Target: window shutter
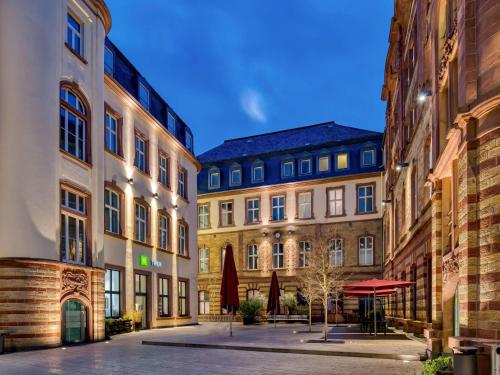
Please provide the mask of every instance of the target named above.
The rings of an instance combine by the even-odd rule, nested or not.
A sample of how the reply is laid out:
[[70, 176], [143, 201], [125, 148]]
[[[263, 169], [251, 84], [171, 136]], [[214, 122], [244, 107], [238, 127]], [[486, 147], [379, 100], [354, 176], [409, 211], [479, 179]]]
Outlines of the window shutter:
[[148, 175], [149, 173], [149, 140], [145, 141], [145, 171]]
[[117, 122], [117, 147], [118, 155], [123, 157], [123, 143], [122, 145], [123, 139], [123, 118], [120, 117]]

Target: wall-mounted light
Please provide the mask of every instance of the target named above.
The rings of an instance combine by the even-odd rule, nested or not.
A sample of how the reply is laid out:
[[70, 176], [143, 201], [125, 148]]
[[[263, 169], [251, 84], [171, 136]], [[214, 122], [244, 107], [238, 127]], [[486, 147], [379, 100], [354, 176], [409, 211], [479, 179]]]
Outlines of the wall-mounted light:
[[397, 163], [396, 167], [396, 171], [400, 172], [403, 168], [407, 168], [409, 165], [409, 163], [401, 162], [399, 163]]
[[423, 103], [426, 99], [426, 98], [431, 96], [432, 95], [432, 91], [430, 90], [423, 90], [418, 94], [417, 99], [417, 100], [419, 103]]
[[265, 237], [269, 236], [268, 235], [268, 233], [266, 232], [262, 232], [262, 236]]
[[130, 178], [126, 181], [131, 185], [135, 184], [134, 183], [134, 182], [133, 178]]
[[391, 204], [392, 202], [392, 200], [390, 199], [386, 199], [382, 200], [382, 205], [384, 205]]
[[292, 230], [288, 230], [288, 233], [287, 231], [288, 235], [291, 235], [295, 232]]
[[153, 196], [153, 198], [158, 200], [159, 198], [159, 194], [158, 193], [154, 193]]

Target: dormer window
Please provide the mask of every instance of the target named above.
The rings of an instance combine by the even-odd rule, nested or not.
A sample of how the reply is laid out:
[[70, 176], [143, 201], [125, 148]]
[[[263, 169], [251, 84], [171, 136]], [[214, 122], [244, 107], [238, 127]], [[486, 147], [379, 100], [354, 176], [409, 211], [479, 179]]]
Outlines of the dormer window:
[[168, 130], [171, 134], [175, 135], [176, 123], [175, 117], [169, 112], [168, 113], [168, 117], [167, 124]]
[[208, 183], [209, 185], [209, 189], [216, 189], [220, 188], [220, 171], [218, 168], [214, 167], [209, 170], [209, 179]]
[[318, 157], [318, 167], [317, 171], [320, 173], [324, 173], [329, 171], [330, 169], [330, 156], [328, 155], [322, 155]]
[[305, 159], [301, 159], [299, 163], [299, 174], [302, 175], [307, 175], [312, 173], [312, 160], [311, 158], [307, 158]]
[[294, 161], [292, 160], [288, 160], [283, 162], [282, 163], [282, 178], [290, 178], [294, 176]]
[[142, 106], [147, 110], [149, 110], [149, 91], [146, 86], [142, 83], [140, 81], [139, 86], [139, 91], [138, 89], [139, 95], [139, 101]]
[[186, 148], [190, 151], [194, 150], [193, 149], [193, 139], [191, 134], [187, 131], [186, 130], [185, 138]]
[[368, 166], [372, 166], [376, 164], [376, 158], [375, 149], [366, 149], [361, 151], [361, 166], [365, 167]]
[[335, 169], [337, 170], [341, 170], [348, 169], [349, 167], [349, 156], [347, 152], [339, 152], [341, 153], [337, 153], [335, 157]]
[[252, 183], [261, 182], [264, 180], [264, 166], [263, 162], [257, 162], [259, 163], [255, 163], [252, 167]]
[[242, 182], [242, 171], [241, 167], [237, 164], [237, 165], [232, 166], [230, 170], [230, 182], [229, 180], [230, 186], [240, 186]]
[[104, 54], [104, 71], [110, 74], [113, 75], [114, 69], [114, 55], [110, 48], [109, 47], [105, 47]]

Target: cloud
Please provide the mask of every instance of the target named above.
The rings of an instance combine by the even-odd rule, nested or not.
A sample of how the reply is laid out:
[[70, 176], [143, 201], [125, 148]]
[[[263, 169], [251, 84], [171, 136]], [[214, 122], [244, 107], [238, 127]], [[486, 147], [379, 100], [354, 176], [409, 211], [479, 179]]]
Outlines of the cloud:
[[267, 117], [264, 111], [263, 106], [263, 101], [262, 97], [260, 93], [254, 90], [249, 89], [244, 91], [241, 95], [241, 106], [244, 112], [252, 119], [257, 122], [262, 123], [267, 123]]

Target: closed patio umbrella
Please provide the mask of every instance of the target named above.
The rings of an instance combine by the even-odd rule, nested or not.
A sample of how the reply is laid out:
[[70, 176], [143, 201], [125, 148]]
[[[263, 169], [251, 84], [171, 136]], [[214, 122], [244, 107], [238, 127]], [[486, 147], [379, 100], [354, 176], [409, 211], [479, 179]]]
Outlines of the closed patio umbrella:
[[415, 284], [415, 282], [404, 281], [394, 280], [387, 280], [373, 279], [346, 285], [344, 287], [345, 293], [348, 295], [353, 292], [356, 294], [355, 291], [364, 291], [368, 294], [373, 294], [374, 302], [374, 332], [375, 336], [377, 335], [376, 300], [378, 292], [382, 292], [382, 295], [392, 294], [395, 288], [404, 288], [411, 285]]
[[271, 310], [274, 314], [274, 327], [276, 327], [276, 311], [280, 309], [280, 292], [278, 280], [277, 275], [275, 271], [273, 271], [270, 288], [267, 307], [267, 312], [271, 312]]
[[238, 288], [239, 283], [236, 269], [234, 259], [232, 246], [229, 244], [226, 248], [220, 293], [221, 297], [221, 306], [225, 307], [230, 313], [230, 336], [232, 336], [232, 321], [234, 312], [240, 305], [239, 301]]

